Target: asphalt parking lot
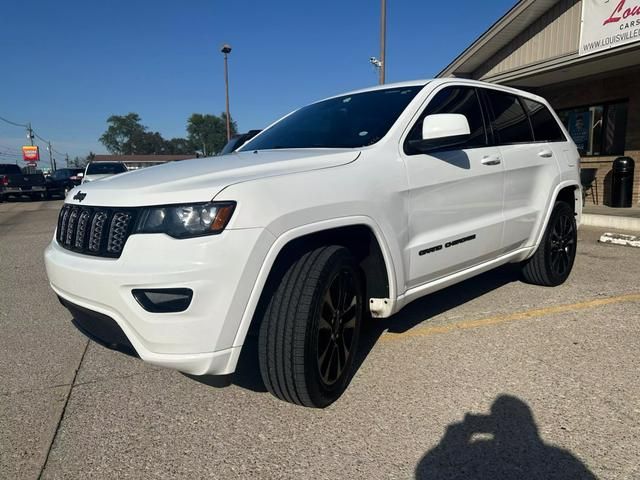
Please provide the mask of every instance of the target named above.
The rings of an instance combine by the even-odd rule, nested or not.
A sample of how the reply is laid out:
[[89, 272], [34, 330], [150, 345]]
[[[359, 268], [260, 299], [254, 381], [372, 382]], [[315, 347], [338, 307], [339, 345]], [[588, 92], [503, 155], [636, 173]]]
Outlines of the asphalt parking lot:
[[0, 204], [0, 479], [53, 478], [418, 478], [422, 479], [571, 478], [640, 479], [640, 253], [638, 249], [596, 243], [603, 230], [581, 229], [577, 262], [568, 283], [552, 290], [520, 283], [514, 269], [507, 266], [415, 302], [392, 319], [375, 321], [366, 331], [360, 366], [343, 398], [323, 411], [291, 406], [268, 395], [262, 385], [251, 347], [229, 386], [215, 378], [197, 379], [149, 365], [89, 342], [72, 326], [69, 313], [58, 303], [47, 283], [41, 254], [51, 238], [61, 202], [22, 202]]

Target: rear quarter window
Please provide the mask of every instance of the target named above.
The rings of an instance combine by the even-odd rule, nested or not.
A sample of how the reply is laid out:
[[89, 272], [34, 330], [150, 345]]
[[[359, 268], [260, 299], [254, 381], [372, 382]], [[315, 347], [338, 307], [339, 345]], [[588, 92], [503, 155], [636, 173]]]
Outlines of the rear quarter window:
[[488, 98], [492, 108], [493, 118], [492, 124], [494, 133], [499, 144], [512, 144], [533, 142], [533, 135], [527, 114], [517, 96], [508, 93], [492, 90], [484, 90]]
[[523, 98], [523, 101], [528, 111], [534, 132], [535, 141], [554, 142], [563, 142], [567, 140], [559, 125], [550, 111], [544, 104], [529, 99]]

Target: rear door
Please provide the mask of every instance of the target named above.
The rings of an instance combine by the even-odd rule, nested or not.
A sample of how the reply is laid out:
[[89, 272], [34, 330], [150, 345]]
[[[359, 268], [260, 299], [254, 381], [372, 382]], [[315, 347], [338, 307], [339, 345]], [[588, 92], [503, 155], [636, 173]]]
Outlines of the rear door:
[[559, 170], [554, 149], [544, 140], [536, 142], [530, 120], [522, 99], [513, 94], [489, 89], [482, 89], [491, 113], [491, 122], [495, 143], [499, 149], [504, 165], [505, 172], [504, 211], [505, 225], [503, 243], [504, 251], [512, 251], [531, 244], [533, 235], [544, 216], [553, 187], [558, 181]]
[[[502, 208], [504, 181], [504, 173], [498, 149], [489, 144], [485, 119], [476, 88], [468, 86], [444, 86], [432, 93], [425, 108], [412, 127], [403, 144], [403, 156], [408, 174], [409, 196], [409, 242], [405, 250], [405, 261], [409, 271], [407, 282], [409, 288], [425, 283], [480, 263], [497, 255], [501, 247], [503, 224]], [[471, 135], [464, 146], [425, 154], [412, 150], [408, 141], [421, 138], [423, 120], [428, 114], [455, 113], [465, 115], [470, 125]]]

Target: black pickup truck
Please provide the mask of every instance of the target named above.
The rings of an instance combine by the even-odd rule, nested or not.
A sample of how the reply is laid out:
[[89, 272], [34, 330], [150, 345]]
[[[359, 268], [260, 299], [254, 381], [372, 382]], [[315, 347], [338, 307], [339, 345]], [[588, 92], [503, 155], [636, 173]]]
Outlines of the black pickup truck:
[[24, 174], [18, 165], [12, 164], [0, 164], [0, 203], [10, 196], [17, 196], [26, 195], [33, 199], [43, 199], [46, 192], [45, 179], [41, 173], [31, 174]]

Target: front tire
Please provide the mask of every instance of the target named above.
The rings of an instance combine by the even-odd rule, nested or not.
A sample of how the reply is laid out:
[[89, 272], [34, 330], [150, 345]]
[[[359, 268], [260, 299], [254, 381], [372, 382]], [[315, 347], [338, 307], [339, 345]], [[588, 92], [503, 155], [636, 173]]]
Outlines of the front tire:
[[539, 247], [533, 256], [522, 264], [522, 274], [525, 282], [542, 286], [557, 286], [565, 282], [571, 272], [575, 259], [577, 243], [577, 229], [574, 212], [569, 203], [558, 201], [555, 206]]
[[259, 339], [259, 359], [261, 374], [266, 387], [277, 398], [293, 403], [309, 407], [323, 408], [337, 400], [345, 390], [351, 377], [363, 315], [363, 290], [361, 272], [347, 248], [336, 246], [324, 246], [302, 254], [286, 271], [269, 302], [260, 326]]

